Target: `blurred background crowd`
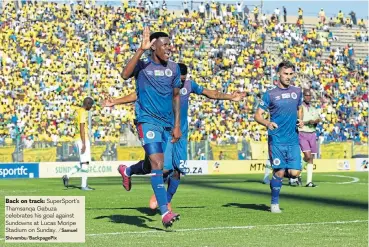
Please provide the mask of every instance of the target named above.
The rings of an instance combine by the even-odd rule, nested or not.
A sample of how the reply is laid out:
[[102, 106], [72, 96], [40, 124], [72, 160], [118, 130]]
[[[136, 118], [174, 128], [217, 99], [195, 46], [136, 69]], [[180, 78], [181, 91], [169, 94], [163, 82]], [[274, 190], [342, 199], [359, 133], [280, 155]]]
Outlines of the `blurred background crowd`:
[[[242, 3], [225, 4], [216, 2], [200, 2], [195, 9], [191, 10], [188, 2], [183, 2], [181, 11], [169, 11], [164, 0], [140, 2], [123, 1], [120, 7], [98, 5], [90, 1], [65, 4], [55, 2], [27, 2], [5, 1], [0, 19], [0, 145], [12, 143], [18, 135], [26, 147], [32, 147], [34, 142], [45, 141], [55, 143], [74, 140], [75, 130], [73, 123], [76, 107], [80, 106], [83, 98], [90, 94], [97, 101], [92, 113], [92, 139], [96, 142], [119, 142], [121, 134], [127, 129], [134, 131], [133, 123], [134, 113], [133, 105], [123, 105], [112, 108], [102, 108], [99, 102], [110, 97], [120, 97], [135, 91], [135, 79], [123, 80], [120, 73], [139, 45], [144, 24], [150, 25], [151, 31], [163, 31], [169, 34], [173, 43], [172, 60], [189, 65], [189, 78], [209, 89], [217, 89], [223, 92], [246, 91], [247, 97], [241, 102], [213, 101], [200, 96], [192, 96], [189, 109], [190, 141], [210, 140], [219, 143], [235, 143], [241, 140], [267, 141], [266, 129], [256, 123], [252, 117], [261, 95], [277, 81], [276, 66], [282, 59], [291, 61], [296, 64], [297, 76], [293, 84], [313, 90], [314, 106], [320, 109], [322, 121], [317, 128], [319, 139], [324, 142], [353, 140], [358, 143], [368, 143], [368, 52], [356, 51], [353, 44], [369, 42], [366, 22], [352, 12], [344, 14], [341, 10], [334, 16], [326, 16], [323, 9], [317, 8], [316, 24], [304, 24], [303, 9], [288, 10], [282, 6], [269, 15], [263, 14], [258, 6], [247, 6]], [[338, 33], [350, 30], [350, 43], [341, 43]], [[297, 17], [292, 22], [287, 22], [287, 10]]]

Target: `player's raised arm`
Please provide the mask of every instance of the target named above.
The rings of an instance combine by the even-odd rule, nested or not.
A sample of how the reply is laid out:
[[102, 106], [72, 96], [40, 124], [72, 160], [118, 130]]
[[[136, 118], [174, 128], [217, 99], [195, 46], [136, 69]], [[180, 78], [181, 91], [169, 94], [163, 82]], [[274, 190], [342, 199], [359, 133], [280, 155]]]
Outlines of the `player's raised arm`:
[[136, 101], [137, 99], [137, 95], [135, 91], [134, 93], [132, 93], [123, 97], [115, 99], [111, 99], [105, 100], [102, 102], [102, 106], [105, 107], [112, 107], [116, 105], [125, 104], [131, 103]]
[[204, 89], [202, 93], [205, 96], [211, 99], [228, 100], [235, 101], [239, 101], [245, 97], [246, 95], [246, 93], [239, 93], [225, 94], [215, 90]]
[[133, 57], [131, 59], [128, 63], [123, 70], [121, 75], [123, 78], [124, 79], [128, 79], [133, 76], [135, 68], [139, 60], [146, 50], [150, 49], [150, 48], [154, 43], [157, 40], [155, 39], [154, 39], [150, 41], [150, 32], [149, 27], [145, 27], [144, 29], [141, 46], [137, 50]]

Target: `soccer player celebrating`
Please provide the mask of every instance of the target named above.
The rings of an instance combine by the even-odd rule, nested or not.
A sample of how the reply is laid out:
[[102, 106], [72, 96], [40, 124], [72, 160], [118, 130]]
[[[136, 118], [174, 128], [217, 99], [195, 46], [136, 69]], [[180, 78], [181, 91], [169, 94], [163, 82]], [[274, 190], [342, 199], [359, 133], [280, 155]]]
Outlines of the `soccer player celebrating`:
[[303, 118], [304, 126], [301, 128], [299, 128], [299, 141], [300, 147], [304, 155], [303, 160], [304, 167], [307, 163], [307, 178], [306, 187], [317, 187], [312, 181], [313, 171], [313, 158], [315, 154], [317, 154], [316, 126], [320, 121], [318, 110], [310, 104], [312, 95], [311, 90], [305, 89], [303, 92], [304, 99], [302, 104], [303, 114]]
[[80, 161], [80, 165], [72, 168], [70, 172], [62, 177], [64, 186], [68, 188], [69, 184], [69, 178], [75, 173], [80, 171], [82, 173], [81, 182], [81, 190], [89, 191], [90, 190], [94, 190], [88, 186], [87, 183], [88, 166], [91, 159], [91, 155], [90, 142], [89, 138], [87, 121], [88, 117], [88, 112], [92, 107], [94, 103], [93, 99], [90, 97], [86, 97], [83, 101], [83, 106], [79, 108], [76, 112], [77, 115], [75, 119], [75, 125], [76, 133], [75, 137], [76, 145], [78, 148]]
[[[295, 179], [300, 175], [301, 169], [301, 160], [297, 126], [301, 128], [305, 125], [302, 120], [302, 93], [301, 88], [291, 86], [290, 84], [295, 72], [295, 66], [289, 62], [283, 62], [278, 65], [279, 82], [277, 86], [265, 92], [255, 114], [255, 120], [268, 128], [268, 139], [269, 157], [273, 172], [273, 176], [270, 182], [271, 194], [271, 213], [281, 213], [279, 206], [279, 196], [282, 185], [282, 180], [286, 170], [291, 178]], [[263, 116], [264, 111], [269, 111], [270, 116], [270, 120], [266, 120]]]
[[[171, 155], [172, 143], [177, 142], [181, 136], [180, 125], [180, 97], [179, 93], [180, 81], [180, 75], [179, 66], [175, 63], [168, 60], [171, 53], [171, 46], [168, 34], [161, 32], [156, 32], [150, 35], [149, 27], [145, 27], [141, 46], [136, 52], [124, 69], [122, 73], [122, 78], [127, 79], [134, 76], [136, 80], [136, 93], [137, 97], [136, 108], [136, 114], [137, 128], [142, 145], [150, 162], [151, 172], [151, 184], [157, 199], [162, 217], [162, 222], [165, 227], [171, 226], [173, 222], [179, 219], [179, 215], [168, 210], [166, 191], [164, 185], [163, 176], [164, 154]], [[131, 188], [131, 169], [124, 165], [120, 165], [118, 170], [123, 179], [123, 186], [128, 192]], [[151, 48], [151, 56], [146, 59], [140, 59], [144, 52]]]
[[[168, 206], [169, 208], [173, 195], [175, 194], [180, 183], [180, 173], [185, 174], [184, 169], [186, 167], [187, 155], [188, 131], [188, 112], [189, 98], [191, 93], [194, 93], [198, 95], [203, 95], [209, 98], [213, 99], [226, 100], [239, 101], [246, 95], [243, 93], [224, 94], [215, 90], [211, 90], [204, 88], [192, 80], [187, 79], [188, 70], [186, 64], [178, 63], [181, 75], [180, 103], [181, 114], [180, 112], [181, 120], [181, 131], [182, 135], [178, 142], [173, 145], [173, 160], [169, 159], [169, 163], [166, 156], [165, 158], [164, 167], [164, 173], [172, 173], [167, 177], [168, 185], [167, 194]], [[103, 106], [111, 106], [133, 102], [137, 99], [136, 92], [118, 99], [107, 100], [103, 102]], [[130, 167], [131, 175], [136, 174], [145, 174], [150, 173], [150, 169], [144, 159], [135, 164]], [[158, 204], [155, 195], [153, 195], [150, 200], [150, 208], [156, 209]]]

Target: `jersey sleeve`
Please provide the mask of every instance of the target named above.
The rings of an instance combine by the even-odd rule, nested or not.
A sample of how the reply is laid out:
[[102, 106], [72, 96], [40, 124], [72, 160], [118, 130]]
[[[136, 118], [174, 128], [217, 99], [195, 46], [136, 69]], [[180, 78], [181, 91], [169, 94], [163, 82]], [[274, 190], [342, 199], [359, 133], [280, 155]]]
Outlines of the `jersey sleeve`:
[[143, 60], [139, 60], [135, 67], [133, 72], [131, 76], [129, 77], [133, 77], [133, 76], [137, 79], [139, 73], [144, 67], [144, 62]]
[[258, 106], [258, 108], [259, 108], [265, 111], [268, 111], [270, 104], [270, 97], [268, 92], [265, 92], [263, 95], [261, 100]]
[[303, 94], [301, 91], [298, 103], [298, 107], [300, 107], [302, 105], [303, 99]]
[[179, 88], [181, 87], [180, 72], [180, 68], [178, 64], [177, 63], [176, 69], [176, 73], [174, 79], [173, 88]]
[[201, 95], [203, 93], [204, 89], [204, 87], [199, 85], [194, 81], [191, 81], [191, 84], [192, 92], [198, 95]]

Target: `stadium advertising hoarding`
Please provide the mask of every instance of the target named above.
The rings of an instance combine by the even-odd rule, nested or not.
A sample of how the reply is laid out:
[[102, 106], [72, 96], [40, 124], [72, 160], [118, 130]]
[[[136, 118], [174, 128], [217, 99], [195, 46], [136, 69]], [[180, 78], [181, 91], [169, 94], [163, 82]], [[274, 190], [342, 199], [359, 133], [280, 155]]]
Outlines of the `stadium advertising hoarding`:
[[368, 165], [369, 159], [367, 158], [357, 158], [356, 160], [355, 158], [356, 171], [368, 171]]
[[[215, 161], [208, 161], [208, 166], [209, 174], [251, 174], [264, 173], [265, 168], [266, 164], [266, 160], [217, 160]], [[315, 172], [329, 172], [350, 171], [354, 171], [355, 164], [356, 164], [354, 159], [315, 159], [314, 162], [314, 166], [313, 168]]]
[[0, 179], [6, 179], [25, 178], [38, 178], [39, 176], [39, 163], [0, 163]]
[[187, 175], [205, 175], [209, 174], [208, 171], [208, 161], [204, 160], [188, 160], [184, 166], [180, 166], [181, 170], [183, 170], [186, 174]]
[[[89, 177], [100, 177], [119, 176], [117, 169], [120, 164], [124, 164], [128, 166], [132, 165], [136, 163], [136, 161], [92, 161], [89, 166]], [[74, 166], [79, 165], [79, 162], [40, 162], [40, 178], [48, 178], [61, 177], [69, 172]], [[71, 177], [79, 177], [80, 175], [78, 172]]]
[[[120, 164], [124, 164], [130, 166], [138, 162], [139, 161], [93, 161], [89, 166], [89, 177], [100, 177], [119, 176], [117, 169]], [[40, 162], [40, 178], [48, 178], [61, 177], [69, 172], [74, 166], [79, 165], [79, 162]], [[208, 161], [202, 161], [192, 160], [187, 162], [187, 164], [183, 166], [187, 175], [203, 175], [208, 174]], [[78, 177], [81, 175], [77, 173], [72, 176]]]

